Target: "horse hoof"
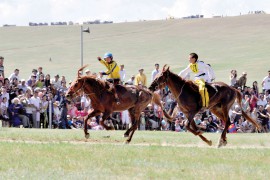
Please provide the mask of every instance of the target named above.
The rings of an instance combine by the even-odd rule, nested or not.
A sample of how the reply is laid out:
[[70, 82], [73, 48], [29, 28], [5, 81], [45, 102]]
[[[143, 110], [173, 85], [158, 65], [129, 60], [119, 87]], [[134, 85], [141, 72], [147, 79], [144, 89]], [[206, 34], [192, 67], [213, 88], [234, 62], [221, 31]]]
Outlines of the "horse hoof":
[[212, 146], [212, 141], [211, 140], [206, 143], [210, 146]]
[[129, 144], [129, 141], [125, 141], [124, 144]]
[[129, 136], [126, 134], [123, 135], [124, 139], [125, 138]]
[[89, 139], [90, 135], [88, 132], [85, 136], [86, 139]]

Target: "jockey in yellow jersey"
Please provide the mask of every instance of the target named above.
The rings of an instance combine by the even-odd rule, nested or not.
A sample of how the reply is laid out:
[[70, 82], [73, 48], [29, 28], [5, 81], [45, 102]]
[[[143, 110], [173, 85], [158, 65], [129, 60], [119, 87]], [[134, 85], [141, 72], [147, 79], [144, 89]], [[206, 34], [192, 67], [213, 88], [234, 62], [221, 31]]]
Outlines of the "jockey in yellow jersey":
[[113, 56], [112, 53], [105, 53], [104, 58], [104, 60], [99, 57], [97, 57], [97, 58], [101, 64], [103, 64], [107, 69], [107, 71], [106, 72], [102, 72], [102, 75], [107, 75], [107, 80], [112, 83], [111, 90], [114, 94], [117, 104], [120, 104], [120, 101], [117, 94], [115, 89], [115, 85], [119, 84], [120, 80], [120, 72], [119, 74], [120, 69], [116, 62], [113, 60]]
[[202, 106], [207, 108], [209, 104], [209, 96], [208, 92], [206, 87], [205, 89], [205, 82], [211, 83], [215, 78], [215, 75], [210, 65], [206, 64], [203, 62], [202, 61], [198, 61], [198, 55], [195, 53], [190, 53], [189, 57], [189, 61], [190, 63], [186, 69], [182, 70], [179, 74], [179, 76], [185, 79], [189, 76], [190, 73], [194, 73], [195, 79], [194, 77], [195, 85], [196, 83], [199, 87], [199, 92], [202, 98]]

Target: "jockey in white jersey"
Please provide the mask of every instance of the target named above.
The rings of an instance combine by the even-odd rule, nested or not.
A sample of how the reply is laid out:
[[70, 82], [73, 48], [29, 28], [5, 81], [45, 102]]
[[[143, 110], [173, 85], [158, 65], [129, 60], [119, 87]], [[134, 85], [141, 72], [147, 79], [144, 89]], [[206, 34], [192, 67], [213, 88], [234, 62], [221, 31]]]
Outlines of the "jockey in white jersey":
[[215, 78], [215, 75], [210, 65], [203, 63], [205, 62], [199, 61], [198, 60], [198, 55], [195, 53], [191, 53], [189, 56], [189, 61], [190, 63], [186, 69], [182, 70], [179, 74], [179, 76], [185, 79], [189, 76], [190, 73], [194, 73], [195, 79], [194, 77], [195, 85], [196, 83], [199, 87], [199, 91], [201, 95], [202, 99], [202, 106], [204, 107], [208, 107], [209, 101], [209, 96], [206, 88], [205, 87], [205, 82], [211, 83]]

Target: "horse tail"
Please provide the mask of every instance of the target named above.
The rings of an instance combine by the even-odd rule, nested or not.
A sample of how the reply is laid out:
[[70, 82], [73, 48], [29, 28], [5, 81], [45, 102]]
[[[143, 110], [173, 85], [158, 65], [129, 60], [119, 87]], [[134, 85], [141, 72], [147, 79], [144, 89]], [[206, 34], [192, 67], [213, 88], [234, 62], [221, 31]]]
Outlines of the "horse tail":
[[237, 90], [236, 89], [237, 97], [237, 101], [241, 109], [242, 114], [244, 118], [250, 122], [255, 126], [257, 130], [260, 130], [261, 129], [260, 125], [255, 121], [257, 120], [252, 119], [249, 115], [244, 112], [246, 111], [243, 111], [242, 106], [242, 94]]
[[160, 95], [154, 92], [152, 94], [152, 103], [153, 103], [161, 107], [164, 115], [170, 122], [174, 122], [173, 119], [174, 118], [170, 116], [165, 110], [161, 102]]

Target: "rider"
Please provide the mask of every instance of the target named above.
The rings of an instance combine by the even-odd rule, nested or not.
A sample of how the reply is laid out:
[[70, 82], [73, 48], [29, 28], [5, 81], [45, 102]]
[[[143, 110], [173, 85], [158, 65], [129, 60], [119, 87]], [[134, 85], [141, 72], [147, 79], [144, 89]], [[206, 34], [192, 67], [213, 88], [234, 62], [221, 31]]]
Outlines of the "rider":
[[101, 64], [102, 64], [106, 67], [108, 71], [107, 72], [103, 72], [100, 74], [104, 75], [108, 75], [107, 77], [107, 81], [111, 82], [112, 86], [110, 88], [111, 90], [114, 94], [116, 103], [119, 104], [120, 104], [119, 98], [117, 92], [116, 94], [115, 85], [119, 84], [120, 80], [120, 72], [119, 74], [120, 69], [116, 62], [113, 60], [113, 56], [112, 53], [105, 53], [104, 58], [104, 60], [101, 59], [101, 57], [97, 57], [97, 58]]
[[215, 78], [215, 75], [210, 65], [206, 64], [203, 62], [198, 60], [198, 55], [195, 53], [190, 53], [189, 57], [189, 61], [190, 63], [186, 69], [182, 70], [178, 75], [185, 79], [189, 74], [189, 73], [193, 72], [195, 77], [194, 79], [196, 84], [199, 86], [199, 91], [202, 98], [202, 106], [204, 107], [208, 107], [209, 103], [209, 96], [207, 90], [207, 88], [205, 88], [205, 82], [211, 83]]

